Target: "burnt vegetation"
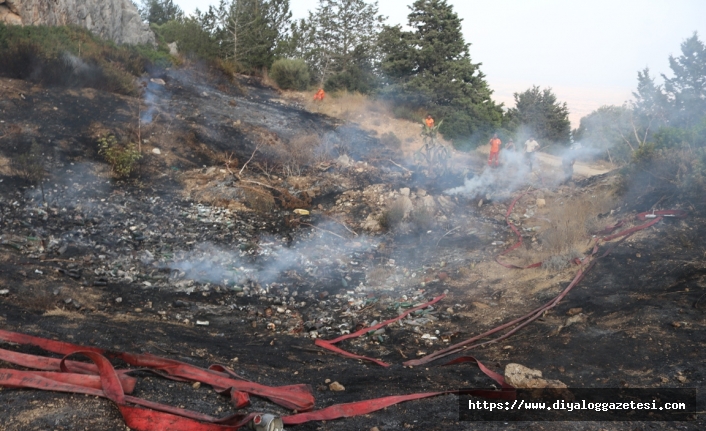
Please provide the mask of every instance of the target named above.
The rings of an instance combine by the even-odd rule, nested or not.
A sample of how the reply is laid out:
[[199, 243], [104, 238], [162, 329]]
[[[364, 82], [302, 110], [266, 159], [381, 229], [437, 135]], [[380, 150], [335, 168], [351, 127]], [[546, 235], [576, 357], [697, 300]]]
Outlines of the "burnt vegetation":
[[[431, 22], [445, 15], [451, 29], [460, 33], [460, 21], [445, 0], [415, 1], [410, 19], [417, 32], [381, 26], [376, 6], [366, 6], [358, 47], [339, 53], [333, 45], [313, 51], [325, 14], [356, 2], [321, 1], [315, 14], [295, 25], [288, 37], [272, 31], [288, 19], [287, 1], [225, 2], [187, 18], [170, 1], [143, 1], [143, 13], [160, 38], [158, 47], [117, 47], [76, 28], [0, 27], [0, 74], [0, 324], [3, 329], [113, 350], [155, 354], [202, 367], [222, 363], [250, 381], [276, 386], [304, 383], [311, 386], [318, 408], [383, 396], [473, 387], [488, 388], [493, 382], [473, 368], [401, 366], [512, 320], [558, 296], [581, 271], [592, 269], [562, 301], [511, 337], [479, 347], [471, 352], [498, 374], [515, 362], [543, 371], [545, 379], [576, 387], [703, 387], [706, 236], [704, 108], [689, 105], [702, 99], [695, 73], [688, 73], [688, 51], [706, 55], [696, 35], [671, 63], [683, 76], [659, 86], [641, 71], [636, 105], [600, 110], [587, 118], [573, 137], [595, 148], [585, 159], [617, 158], [619, 169], [567, 179], [559, 168], [539, 160], [540, 170], [529, 171], [522, 156], [508, 151], [499, 168], [487, 168], [486, 154], [457, 151], [440, 138], [455, 137], [455, 146], [470, 149], [491, 130], [516, 139], [544, 124], [559, 143], [568, 145], [565, 107], [546, 89], [517, 93], [518, 108], [506, 115], [491, 100], [488, 88], [460, 36], [447, 48], [476, 94], [460, 84], [450, 106], [434, 102], [435, 85], [453, 80], [452, 70], [435, 80], [411, 47], [427, 44]], [[106, 431], [125, 427], [117, 410], [107, 400], [17, 389], [2, 389], [3, 430], [86, 429]], [[298, 425], [296, 430], [429, 430], [466, 429], [458, 419], [458, 397], [449, 395], [394, 406], [364, 416]], [[231, 403], [208, 388], [141, 374], [135, 395], [221, 417], [236, 412]], [[313, 344], [368, 328], [441, 295], [446, 298], [391, 325], [340, 343], [340, 348], [392, 364], [389, 368], [335, 355]], [[341, 93], [315, 106], [267, 84], [269, 66], [281, 87], [362, 90], [375, 97]], [[686, 211], [689, 218], [667, 217], [623, 240], [602, 242], [608, 234], [643, 224], [634, 216], [664, 209]], [[381, 128], [393, 116], [417, 119], [429, 102], [441, 117], [433, 130], [410, 122], [392, 131]], [[292, 413], [255, 396], [246, 411]], [[527, 424], [552, 431], [585, 428], [589, 423]], [[633, 422], [630, 429], [673, 429], [674, 422]], [[256, 5], [269, 14], [260, 20], [238, 21]], [[705, 426], [700, 414], [676, 426], [699, 430]], [[542, 99], [542, 112], [523, 112], [531, 97]], [[617, 124], [599, 128], [591, 121], [609, 113]], [[380, 65], [392, 79], [384, 89], [375, 79]], [[3, 342], [1, 348], [35, 354], [38, 350]], [[363, 111], [372, 114], [371, 128], [355, 123]], [[485, 108], [474, 117], [471, 101], [480, 98]], [[296, 60], [275, 73], [279, 56]], [[472, 429], [495, 430], [495, 423], [471, 423]], [[169, 55], [167, 44], [176, 41], [181, 53]], [[248, 50], [233, 37], [248, 33]], [[382, 50], [368, 59], [367, 47]]]

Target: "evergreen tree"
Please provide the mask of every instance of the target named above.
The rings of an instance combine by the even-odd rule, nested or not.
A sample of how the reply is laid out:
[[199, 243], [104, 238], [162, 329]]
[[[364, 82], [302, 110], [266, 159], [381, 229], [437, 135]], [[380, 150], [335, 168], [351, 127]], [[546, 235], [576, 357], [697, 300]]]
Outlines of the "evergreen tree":
[[530, 135], [537, 139], [554, 143], [568, 144], [570, 140], [570, 122], [568, 118], [569, 111], [566, 103], [559, 103], [550, 88], [542, 90], [536, 85], [522, 93], [514, 93], [516, 107], [509, 110], [508, 115], [512, 125], [519, 133], [518, 140], [522, 141]]
[[706, 115], [706, 45], [698, 39], [697, 32], [681, 44], [682, 55], [678, 57], [669, 56], [669, 62], [674, 76], [668, 79], [664, 74], [664, 88], [671, 110], [671, 118], [670, 125], [692, 127], [699, 123]]
[[476, 143], [485, 140], [487, 133], [501, 126], [503, 117], [502, 108], [491, 100], [491, 92], [479, 68], [480, 64], [472, 64], [468, 49], [469, 45], [464, 40], [461, 30], [461, 20], [445, 0], [415, 0], [407, 20], [413, 31], [404, 31], [398, 26], [385, 28], [380, 38], [380, 47], [383, 53], [381, 68], [389, 82], [383, 92], [397, 101], [414, 109], [425, 109], [444, 121], [440, 130], [447, 139], [470, 139]]
[[315, 80], [331, 89], [344, 88], [353, 91], [367, 91], [374, 76], [372, 63], [376, 56], [376, 40], [384, 19], [378, 12], [377, 2], [367, 3], [363, 0], [320, 0], [315, 12], [310, 12], [308, 18], [293, 24], [290, 38], [287, 43], [286, 56], [304, 59], [311, 67]]
[[184, 16], [182, 9], [172, 0], [142, 0], [142, 3], [139, 9], [142, 19], [152, 24], [162, 25], [169, 21], [176, 20], [181, 20]]
[[289, 0], [233, 0], [229, 2], [221, 0], [217, 6], [210, 6], [204, 14], [197, 10], [196, 14], [204, 29], [209, 32], [220, 48], [220, 57], [239, 62], [248, 68], [258, 70], [264, 68], [269, 68], [274, 60], [275, 48], [284, 35], [282, 29], [286, 28], [291, 18], [291, 12], [289, 6]]

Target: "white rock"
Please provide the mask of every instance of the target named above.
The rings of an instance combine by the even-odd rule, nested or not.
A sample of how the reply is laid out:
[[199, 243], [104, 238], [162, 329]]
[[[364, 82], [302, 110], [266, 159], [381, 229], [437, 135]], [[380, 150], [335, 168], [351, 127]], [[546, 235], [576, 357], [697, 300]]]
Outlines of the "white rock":
[[152, 151], [153, 154], [159, 155], [161, 154], [161, 150], [158, 148], [153, 148]]

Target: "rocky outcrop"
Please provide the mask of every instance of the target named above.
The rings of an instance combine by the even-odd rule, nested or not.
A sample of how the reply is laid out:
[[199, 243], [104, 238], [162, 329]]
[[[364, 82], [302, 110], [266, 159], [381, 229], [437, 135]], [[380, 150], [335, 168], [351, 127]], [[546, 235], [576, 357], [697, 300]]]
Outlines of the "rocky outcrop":
[[16, 25], [77, 25], [86, 28], [95, 34], [120, 44], [155, 44], [155, 36], [147, 25], [143, 23], [135, 6], [130, 0], [0, 0], [0, 22]]

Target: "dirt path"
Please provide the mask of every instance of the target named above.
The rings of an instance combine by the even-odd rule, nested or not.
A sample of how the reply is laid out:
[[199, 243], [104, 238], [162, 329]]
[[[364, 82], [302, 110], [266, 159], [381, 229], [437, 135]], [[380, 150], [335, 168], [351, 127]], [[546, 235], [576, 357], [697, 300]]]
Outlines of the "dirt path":
[[[589, 177], [603, 174], [609, 172], [609, 170], [598, 166], [584, 163], [577, 161], [574, 166], [574, 175], [582, 177]], [[561, 158], [553, 155], [541, 152], [538, 152], [537, 157], [542, 163], [555, 167], [561, 168], [562, 161]]]

